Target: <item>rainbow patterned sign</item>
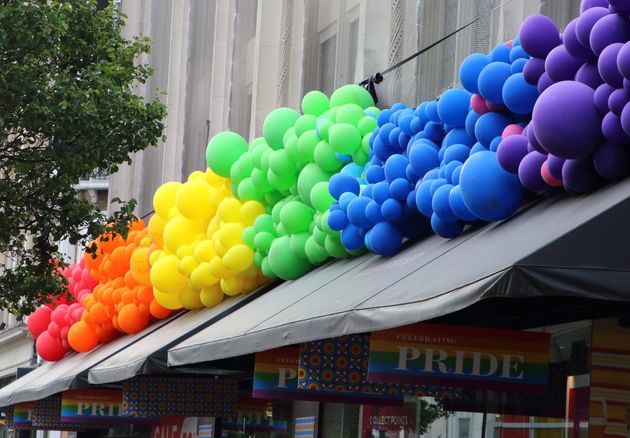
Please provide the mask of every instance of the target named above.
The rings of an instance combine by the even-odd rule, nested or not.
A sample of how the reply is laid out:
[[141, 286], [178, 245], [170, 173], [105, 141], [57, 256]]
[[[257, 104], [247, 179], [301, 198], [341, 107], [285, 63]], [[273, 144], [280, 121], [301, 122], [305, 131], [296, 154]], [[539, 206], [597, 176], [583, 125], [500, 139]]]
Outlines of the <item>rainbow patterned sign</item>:
[[274, 399], [300, 399], [297, 387], [299, 348], [295, 347], [285, 347], [256, 353], [255, 362], [252, 398]]
[[446, 385], [499, 390], [516, 389], [536, 392], [543, 390], [548, 381], [550, 334], [519, 331], [427, 324], [416, 324], [372, 333], [368, 367], [368, 380], [429, 385]]
[[122, 391], [118, 390], [69, 390], [62, 393], [60, 420], [63, 422], [84, 423], [104, 423], [111, 424], [135, 422], [133, 423], [143, 422], [141, 418], [124, 417], [122, 414]]
[[22, 403], [14, 405], [13, 414], [13, 426], [16, 428], [30, 428], [32, 425], [32, 417], [35, 406], [35, 402], [29, 402], [27, 403]]

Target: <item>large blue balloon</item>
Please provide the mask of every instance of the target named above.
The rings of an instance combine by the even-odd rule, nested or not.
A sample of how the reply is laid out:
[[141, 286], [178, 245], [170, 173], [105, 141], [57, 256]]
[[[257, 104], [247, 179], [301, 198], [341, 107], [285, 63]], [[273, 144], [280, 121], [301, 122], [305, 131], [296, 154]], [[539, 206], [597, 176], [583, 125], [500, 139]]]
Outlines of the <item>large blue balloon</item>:
[[526, 82], [522, 73], [516, 73], [508, 78], [503, 87], [502, 96], [504, 103], [509, 110], [517, 114], [528, 114], [532, 112], [537, 98], [538, 98], [539, 94], [537, 87]]
[[329, 185], [329, 191], [333, 198], [338, 200], [342, 193], [347, 192], [351, 192], [358, 196], [360, 187], [359, 183], [355, 177], [345, 174], [339, 173], [334, 175], [330, 178]]
[[429, 145], [425, 144], [413, 144], [410, 150], [409, 157], [409, 163], [415, 173], [421, 177], [428, 171], [439, 166], [438, 151]]
[[366, 235], [366, 241], [370, 241], [368, 246], [372, 252], [384, 256], [391, 256], [399, 252], [402, 244], [402, 233], [398, 228], [386, 222], [380, 222], [373, 227]]
[[502, 93], [503, 85], [511, 75], [511, 68], [510, 64], [503, 62], [493, 62], [485, 67], [481, 72], [479, 76], [478, 86], [480, 94], [489, 102], [499, 104], [503, 103]]
[[459, 180], [463, 199], [469, 210], [477, 217], [485, 221], [496, 221], [504, 219], [512, 215], [518, 209], [523, 197], [523, 188], [519, 181], [518, 176], [507, 172], [500, 165], [494, 152], [488, 151], [482, 151], [473, 155], [464, 163]]
[[461, 89], [452, 88], [442, 94], [438, 102], [438, 113], [441, 120], [448, 125], [455, 128], [464, 127], [466, 118], [468, 112], [470, 101], [470, 93]]
[[506, 126], [510, 124], [511, 120], [507, 117], [501, 114], [492, 112], [488, 112], [480, 117], [475, 125], [475, 136], [481, 144], [487, 148], [489, 148], [491, 143], [494, 138], [501, 135]]
[[459, 72], [460, 82], [468, 92], [479, 94], [478, 81], [479, 75], [483, 68], [492, 62], [491, 58], [487, 55], [479, 53], [474, 53], [463, 60], [460, 66]]

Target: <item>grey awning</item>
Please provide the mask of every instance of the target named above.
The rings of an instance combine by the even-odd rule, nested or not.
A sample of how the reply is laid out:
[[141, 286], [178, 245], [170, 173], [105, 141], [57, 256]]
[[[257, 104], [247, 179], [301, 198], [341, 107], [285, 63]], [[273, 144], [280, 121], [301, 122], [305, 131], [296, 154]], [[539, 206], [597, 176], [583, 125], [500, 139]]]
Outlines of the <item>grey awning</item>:
[[90, 369], [88, 376], [89, 383], [96, 384], [102, 384], [115, 382], [127, 379], [139, 374], [169, 372], [166, 366], [166, 357], [168, 348], [185, 338], [194, 334], [210, 325], [230, 312], [244, 305], [263, 293], [264, 288], [251, 294], [231, 297], [214, 307], [185, 313], [175, 321], [152, 332], [131, 348], [117, 352], [99, 364]]
[[627, 231], [627, 222], [630, 217], [630, 179], [582, 196], [550, 196], [525, 207], [509, 220], [474, 229], [455, 239], [447, 240], [434, 236], [410, 246], [394, 257], [385, 259], [372, 255], [330, 263], [293, 282], [285, 283], [169, 350], [168, 361], [171, 366], [203, 362], [247, 354], [305, 341], [391, 328], [447, 315], [489, 298], [569, 297], [586, 300], [630, 301], [630, 235]]
[[51, 363], [46, 363], [5, 387], [0, 389], [0, 407], [28, 401], [39, 400], [62, 391], [86, 384], [87, 370], [116, 353], [134, 344], [153, 331], [159, 328], [164, 324], [168, 324], [179, 316], [179, 314], [172, 318], [158, 322], [140, 333], [121, 337], [107, 344], [102, 345], [87, 353], [80, 353], [70, 354], [59, 362]]

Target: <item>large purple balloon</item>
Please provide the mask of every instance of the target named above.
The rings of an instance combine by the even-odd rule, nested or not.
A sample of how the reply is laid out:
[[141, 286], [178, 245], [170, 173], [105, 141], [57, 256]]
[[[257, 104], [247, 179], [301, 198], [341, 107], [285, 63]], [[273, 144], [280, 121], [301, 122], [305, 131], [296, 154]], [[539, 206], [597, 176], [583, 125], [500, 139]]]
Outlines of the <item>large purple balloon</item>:
[[617, 65], [619, 70], [626, 79], [630, 79], [630, 42], [626, 42], [620, 50], [618, 54], [617, 61]]
[[541, 166], [547, 159], [547, 155], [534, 151], [526, 155], [521, 162], [518, 169], [518, 174], [521, 184], [527, 189], [533, 192], [538, 192], [543, 191], [549, 188], [548, 184], [544, 180], [541, 173]]
[[528, 142], [527, 138], [523, 135], [513, 135], [503, 139], [499, 145], [496, 153], [499, 164], [507, 171], [514, 174], [518, 173], [519, 165], [522, 159], [526, 156], [528, 152], [527, 148]]
[[558, 179], [562, 179], [562, 169], [563, 165], [566, 160], [562, 158], [549, 154], [547, 160], [548, 168], [549, 172], [554, 178]]
[[617, 115], [621, 115], [623, 109], [628, 102], [629, 98], [624, 89], [615, 89], [610, 95], [608, 101], [608, 107], [613, 113]]
[[527, 82], [533, 85], [537, 85], [538, 81], [541, 76], [545, 71], [545, 60], [540, 58], [530, 58], [525, 65], [523, 72], [524, 77]]
[[600, 113], [604, 114], [609, 111], [608, 100], [612, 92], [616, 89], [606, 83], [599, 86], [595, 91], [594, 97], [594, 101], [595, 105]]
[[576, 30], [577, 18], [569, 23], [565, 29], [563, 36], [563, 44], [567, 51], [569, 53], [575, 58], [585, 62], [593, 58], [594, 54], [590, 48], [590, 46], [586, 47], [579, 42], [576, 35]]
[[592, 51], [598, 55], [608, 46], [615, 43], [626, 43], [630, 38], [630, 23], [627, 18], [616, 14], [611, 14], [601, 18], [592, 28], [589, 41]]
[[583, 159], [573, 159], [565, 161], [562, 171], [562, 179], [565, 190], [575, 193], [583, 193], [594, 189], [601, 185], [603, 181], [601, 177], [597, 173], [594, 167], [593, 160], [590, 156]]
[[630, 15], [630, 2], [627, 1], [629, 0], [608, 0], [611, 8], [618, 14], [627, 16]]
[[608, 0], [582, 0], [580, 8], [580, 12], [582, 13], [589, 9], [593, 7], [608, 7]]
[[595, 59], [584, 64], [576, 73], [575, 80], [582, 83], [587, 85], [594, 90], [600, 85], [604, 82], [599, 73], [597, 66], [597, 60]]
[[571, 81], [563, 81], [553, 85], [543, 92], [536, 103], [533, 113], [532, 123], [536, 137], [542, 146], [550, 153], [559, 157], [569, 159], [586, 157], [591, 154], [601, 142], [601, 116], [594, 104], [594, 90], [582, 83]]
[[630, 152], [627, 147], [608, 143], [603, 143], [595, 153], [593, 159], [595, 169], [598, 174], [604, 178], [611, 181], [622, 178], [630, 173]]
[[618, 54], [623, 45], [622, 43], [613, 43], [604, 49], [601, 53], [598, 60], [598, 70], [602, 79], [607, 83], [616, 88], [623, 88], [623, 76], [619, 70], [617, 63]]
[[579, 68], [583, 65], [584, 61], [577, 59], [570, 54], [569, 54], [564, 45], [560, 45], [551, 50], [545, 61], [545, 71], [553, 82], [559, 82], [565, 80], [573, 80]]
[[620, 117], [622, 128], [626, 134], [630, 135], [630, 103], [626, 104], [622, 112]]
[[558, 29], [555, 23], [548, 17], [537, 13], [526, 18], [522, 24], [519, 33], [519, 41], [521, 46], [529, 55], [534, 57], [545, 58], [550, 51], [561, 43]]
[[597, 22], [600, 19], [610, 13], [608, 8], [595, 6], [583, 12], [577, 20], [575, 30], [578, 41], [584, 46], [590, 48], [590, 35], [593, 27]]
[[604, 117], [602, 121], [602, 130], [604, 137], [607, 142], [615, 144], [622, 144], [630, 142], [630, 137], [624, 131], [621, 125], [620, 117], [612, 112], [608, 112]]

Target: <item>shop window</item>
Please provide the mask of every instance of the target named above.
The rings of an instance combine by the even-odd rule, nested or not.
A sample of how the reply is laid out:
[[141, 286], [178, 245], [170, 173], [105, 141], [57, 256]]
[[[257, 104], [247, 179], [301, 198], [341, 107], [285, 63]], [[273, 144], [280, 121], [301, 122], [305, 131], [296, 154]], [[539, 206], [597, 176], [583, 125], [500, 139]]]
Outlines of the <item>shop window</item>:
[[461, 438], [470, 438], [470, 427], [471, 419], [469, 418], [459, 418], [458, 421], [458, 437]]

